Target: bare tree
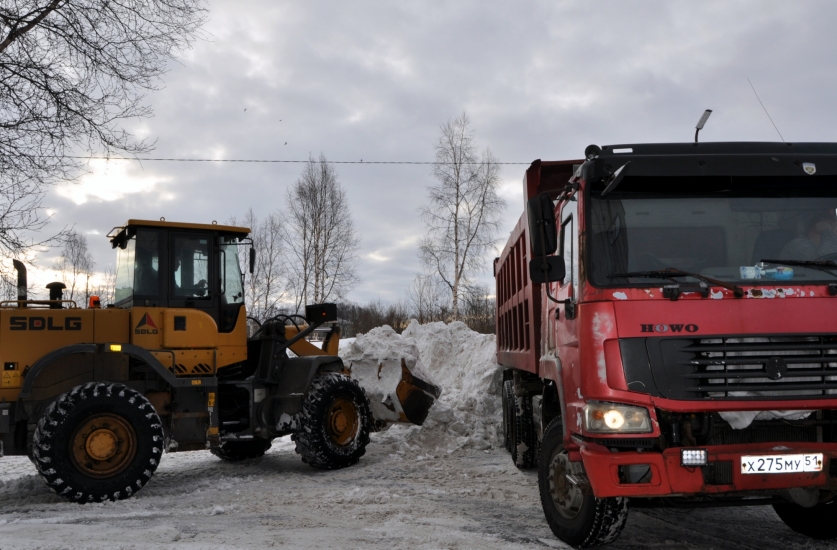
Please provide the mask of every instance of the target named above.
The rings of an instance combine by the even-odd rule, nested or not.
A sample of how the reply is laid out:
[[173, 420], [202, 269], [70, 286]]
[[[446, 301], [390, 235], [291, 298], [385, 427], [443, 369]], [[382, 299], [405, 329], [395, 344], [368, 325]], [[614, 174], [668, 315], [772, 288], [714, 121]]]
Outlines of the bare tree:
[[[278, 213], [271, 213], [261, 221], [250, 208], [240, 223], [251, 229], [250, 237], [257, 252], [254, 272], [249, 274], [249, 249], [240, 246], [239, 256], [245, 273], [245, 298], [248, 315], [261, 322], [281, 312], [283, 308], [282, 304], [288, 299], [287, 286], [287, 272], [284, 242], [282, 236], [282, 222]], [[228, 223], [232, 225], [239, 225], [234, 217]]]
[[435, 163], [433, 172], [439, 183], [429, 188], [431, 202], [420, 210], [427, 227], [427, 235], [421, 240], [419, 257], [428, 268], [438, 274], [451, 293], [452, 316], [454, 320], [459, 318], [461, 289], [470, 282], [471, 275], [484, 269], [484, 252], [495, 243], [499, 220], [504, 204], [497, 192], [499, 185], [499, 165], [488, 148], [478, 157], [468, 116], [464, 114], [441, 125], [441, 135], [436, 145]]
[[369, 332], [374, 328], [387, 325], [394, 329], [399, 335], [408, 326], [410, 319], [406, 306], [400, 302], [393, 304], [378, 299], [365, 305], [350, 303], [342, 303], [338, 305], [338, 309], [344, 337], [352, 337]]
[[98, 296], [102, 307], [106, 307], [106, 305], [115, 303], [115, 283], [116, 273], [114, 265], [108, 265], [103, 272], [94, 274], [95, 282], [91, 288], [90, 293], [91, 296]]
[[150, 108], [143, 103], [144, 93], [156, 89], [169, 60], [189, 45], [205, 18], [206, 11], [201, 0], [148, 0], [140, 2], [124, 2], [109, 0], [3, 0], [0, 4], [0, 256], [14, 256], [38, 243], [27, 242], [27, 232], [42, 229], [49, 219], [40, 212], [47, 186], [56, 182], [74, 178], [84, 166], [72, 156], [87, 152], [138, 154], [150, 150], [152, 144], [136, 140], [119, 125], [127, 119], [152, 116]]
[[449, 299], [445, 294], [449, 291], [437, 274], [417, 274], [407, 292], [407, 300], [413, 317], [421, 324], [438, 321], [445, 321], [450, 314]]
[[301, 176], [287, 194], [287, 205], [282, 215], [284, 240], [288, 250], [289, 280], [297, 312], [304, 304], [340, 300], [358, 282], [357, 272], [359, 239], [356, 233], [344, 191], [337, 180], [337, 173], [322, 153], [318, 161], [310, 157]]
[[461, 305], [461, 319], [468, 327], [477, 332], [487, 334], [494, 334], [496, 325], [495, 312], [495, 298], [487, 285], [469, 285], [465, 290], [463, 301]]
[[57, 263], [57, 269], [61, 272], [62, 280], [67, 287], [66, 299], [75, 300], [77, 290], [84, 293], [84, 303], [86, 304], [90, 294], [89, 283], [94, 263], [88, 248], [86, 237], [74, 230], [70, 230], [65, 238], [61, 257]]

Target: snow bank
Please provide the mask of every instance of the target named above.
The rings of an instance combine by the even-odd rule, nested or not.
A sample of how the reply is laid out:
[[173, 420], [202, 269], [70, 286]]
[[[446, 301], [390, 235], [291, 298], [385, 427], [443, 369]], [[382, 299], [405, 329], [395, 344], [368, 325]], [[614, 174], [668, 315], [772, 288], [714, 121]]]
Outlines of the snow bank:
[[[431, 382], [441, 387], [443, 393], [430, 410], [429, 416], [422, 426], [398, 424], [374, 436], [374, 444], [389, 446], [397, 453], [450, 452], [461, 447], [485, 450], [502, 445], [501, 367], [496, 364], [495, 336], [476, 333], [460, 322], [447, 324], [440, 322], [421, 325], [414, 319], [401, 336], [388, 326], [376, 328], [365, 335], [360, 335], [352, 345], [342, 349], [340, 353], [346, 363], [362, 353], [399, 359], [418, 352], [416, 362]], [[369, 385], [375, 391], [380, 390], [376, 380]]]
[[[338, 352], [354, 378], [365, 390], [370, 402], [374, 418], [381, 421], [391, 422], [406, 421], [409, 416], [405, 414], [396, 391], [402, 376], [402, 370], [405, 368], [416, 377], [425, 382], [435, 385], [433, 377], [428, 374], [423, 366], [419, 351], [413, 338], [402, 338], [390, 326], [376, 327], [367, 334], [358, 336], [347, 348], [341, 345]], [[414, 422], [421, 423], [421, 419]], [[421, 410], [426, 412], [426, 407]]]

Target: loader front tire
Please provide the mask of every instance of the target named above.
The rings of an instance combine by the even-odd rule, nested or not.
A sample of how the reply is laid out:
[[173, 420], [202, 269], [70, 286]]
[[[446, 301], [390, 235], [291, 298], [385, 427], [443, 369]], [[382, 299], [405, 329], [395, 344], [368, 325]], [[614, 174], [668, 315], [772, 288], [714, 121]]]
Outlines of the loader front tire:
[[164, 434], [161, 421], [154, 408], [142, 394], [121, 384], [94, 382], [75, 387], [50, 404], [38, 424], [33, 437], [33, 456], [37, 469], [49, 488], [69, 501], [83, 503], [125, 499], [137, 492], [148, 482], [159, 464], [164, 446]]
[[296, 443], [296, 452], [302, 456], [303, 461], [313, 467], [323, 469], [339, 469], [355, 464], [364, 453], [370, 439], [369, 435], [372, 419], [369, 403], [364, 391], [356, 381], [342, 374], [326, 373], [315, 378], [303, 403], [299, 429], [291, 437]]
[[539, 458], [538, 481], [543, 511], [548, 524], [556, 537], [577, 548], [588, 548], [610, 543], [617, 539], [626, 524], [628, 512], [628, 499], [619, 497], [596, 498], [586, 476], [582, 463], [570, 461], [564, 446], [564, 434], [561, 419], [556, 417], [545, 430]]
[[225, 442], [219, 447], [209, 449], [212, 454], [226, 461], [235, 462], [262, 457], [271, 446], [271, 442], [263, 439], [251, 439], [253, 440], [231, 441]]

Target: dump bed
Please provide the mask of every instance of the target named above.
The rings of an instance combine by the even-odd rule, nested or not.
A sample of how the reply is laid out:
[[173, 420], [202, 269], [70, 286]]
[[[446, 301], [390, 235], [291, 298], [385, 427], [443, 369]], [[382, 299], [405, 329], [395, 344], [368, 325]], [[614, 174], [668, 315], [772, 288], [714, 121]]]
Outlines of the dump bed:
[[541, 319], [542, 298], [541, 285], [533, 285], [528, 274], [528, 264], [530, 252], [525, 206], [529, 198], [545, 192], [555, 199], [584, 160], [548, 161], [535, 160], [527, 170], [523, 180], [524, 210], [499, 257], [495, 259], [494, 268], [496, 291], [497, 362], [506, 367], [536, 372], [540, 355]]

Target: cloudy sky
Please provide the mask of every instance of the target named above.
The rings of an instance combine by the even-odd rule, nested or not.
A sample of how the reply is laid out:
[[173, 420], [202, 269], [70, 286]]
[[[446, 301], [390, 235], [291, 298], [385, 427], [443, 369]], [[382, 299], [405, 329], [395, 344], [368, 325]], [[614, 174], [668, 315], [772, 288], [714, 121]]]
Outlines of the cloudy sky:
[[[749, 77], [786, 141], [837, 141], [837, 3], [822, 1], [523, 1], [351, 1], [209, 0], [210, 19], [202, 39], [165, 75], [164, 89], [147, 97], [157, 116], [128, 125], [137, 136], [156, 139], [155, 157], [188, 158], [304, 160], [322, 153], [336, 161], [431, 161], [441, 122], [467, 111], [480, 148], [489, 147], [503, 163], [580, 158], [587, 144], [692, 141], [696, 121], [706, 107], [715, 110], [700, 138], [704, 141], [776, 141], [779, 137], [748, 84]], [[282, 208], [286, 190], [298, 178], [302, 165], [94, 161], [80, 184], [57, 186], [47, 198], [56, 228], [71, 224], [87, 235], [99, 270], [115, 260], [104, 234], [130, 217], [206, 223], [244, 214], [251, 206], [259, 217]], [[433, 182], [430, 165], [393, 166], [337, 164], [361, 238], [360, 283], [348, 297], [354, 301], [399, 300], [420, 268], [415, 252], [424, 228], [417, 212]], [[502, 170], [502, 193], [507, 202], [500, 247], [522, 211], [521, 181], [525, 166], [509, 165]], [[481, 279], [492, 285], [489, 254]]]

